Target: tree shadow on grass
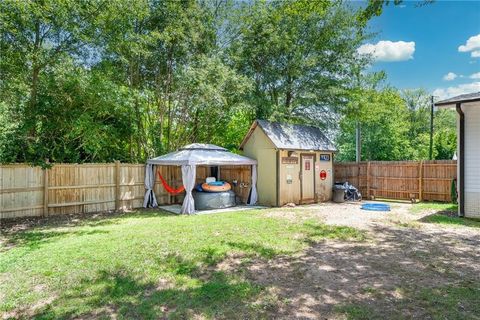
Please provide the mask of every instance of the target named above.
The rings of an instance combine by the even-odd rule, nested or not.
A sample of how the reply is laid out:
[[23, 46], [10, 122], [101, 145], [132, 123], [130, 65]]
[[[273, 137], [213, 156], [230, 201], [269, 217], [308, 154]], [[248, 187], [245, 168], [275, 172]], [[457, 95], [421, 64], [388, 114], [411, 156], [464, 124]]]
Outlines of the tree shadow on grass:
[[30, 250], [35, 250], [46, 244], [60, 239], [65, 237], [78, 236], [86, 236], [98, 234], [104, 234], [109, 233], [109, 231], [101, 230], [91, 230], [69, 231], [53, 231], [46, 230], [42, 231], [23, 231], [12, 234], [7, 235], [3, 235], [4, 239], [4, 249], [0, 248], [0, 252], [8, 249], [14, 247], [21, 246], [26, 248]]
[[[139, 210], [139, 211], [124, 213], [102, 213], [79, 215], [51, 216], [46, 218], [34, 218], [18, 219], [11, 221], [2, 221], [1, 230], [1, 240], [3, 248], [0, 248], [0, 251], [9, 249], [18, 246], [25, 246], [31, 249], [35, 249], [46, 243], [54, 241], [63, 237], [74, 235], [83, 236], [104, 233], [108, 233], [108, 231], [98, 229], [88, 230], [70, 231], [70, 228], [81, 227], [100, 227], [119, 224], [125, 219], [134, 218], [171, 217], [172, 214], [160, 210]], [[62, 231], [58, 231], [57, 228], [62, 228]]]
[[480, 228], [480, 220], [476, 219], [472, 219], [461, 217], [450, 215], [446, 215], [440, 212], [426, 216], [425, 216], [418, 220], [419, 221], [425, 223], [430, 223], [443, 225], [448, 226], [461, 226], [473, 228]]
[[[320, 224], [313, 222], [308, 222], [303, 224], [303, 231], [305, 234], [303, 239], [298, 239], [299, 242], [303, 241], [309, 245], [313, 245], [317, 243], [321, 240], [329, 239], [344, 240], [356, 240], [361, 241], [366, 239], [366, 232], [351, 227]], [[240, 250], [244, 253], [266, 259], [271, 259], [279, 255], [288, 253], [288, 252], [272, 248], [261, 244], [244, 241], [229, 241], [227, 242], [221, 242], [232, 248]], [[221, 258], [224, 257], [214, 252], [210, 252], [210, 255], [217, 256]]]
[[453, 214], [457, 215], [458, 211], [458, 205], [456, 204], [451, 204], [451, 205], [443, 210], [442, 210], [437, 213], [446, 213], [448, 212], [449, 214]]
[[458, 205], [456, 204], [451, 203], [435, 202], [422, 202], [415, 204], [411, 207], [411, 211], [414, 213], [423, 212], [427, 211], [445, 215], [448, 216], [458, 216]]
[[[42, 319], [71, 318], [115, 318], [144, 319], [177, 318], [185, 319], [200, 316], [211, 318], [229, 319], [234, 318], [258, 318], [260, 310], [256, 309], [252, 303], [256, 296], [261, 292], [261, 288], [237, 277], [220, 272], [202, 270], [193, 262], [178, 256], [168, 256], [163, 267], [167, 270], [167, 278], [160, 278], [156, 281], [146, 281], [134, 273], [124, 269], [105, 270], [99, 271], [94, 279], [83, 279], [78, 286], [66, 292], [50, 304], [34, 313], [33, 318]], [[179, 284], [175, 282], [175, 275], [189, 276], [190, 282]]]
[[254, 243], [242, 242], [234, 242], [230, 241], [225, 243], [232, 248], [238, 249], [244, 252], [249, 253], [253, 253], [263, 258], [268, 258], [266, 259], [272, 258], [277, 255], [281, 253], [281, 252], [271, 248], [258, 244]]
[[174, 216], [174, 214], [168, 212], [160, 209], [140, 209], [135, 211], [125, 212], [105, 212], [81, 214], [76, 214], [54, 215], [47, 217], [32, 217], [2, 220], [0, 226], [2, 234], [6, 234], [20, 232], [35, 229], [46, 229], [64, 227], [68, 227], [89, 226], [93, 227], [110, 225], [115, 224], [119, 224], [123, 219], [134, 218], [141, 218], [164, 217]]

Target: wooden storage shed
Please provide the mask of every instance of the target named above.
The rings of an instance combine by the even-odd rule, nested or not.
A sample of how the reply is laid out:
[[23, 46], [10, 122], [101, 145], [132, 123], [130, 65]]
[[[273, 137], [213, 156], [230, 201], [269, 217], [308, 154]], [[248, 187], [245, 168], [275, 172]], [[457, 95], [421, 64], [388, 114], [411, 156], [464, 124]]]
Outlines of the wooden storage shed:
[[301, 204], [328, 201], [332, 198], [333, 175], [333, 157], [336, 150], [334, 146], [319, 128], [310, 126], [280, 123], [263, 120], [255, 120], [240, 146], [246, 156], [257, 160], [257, 178], [258, 204], [273, 206], [281, 206], [287, 203]]

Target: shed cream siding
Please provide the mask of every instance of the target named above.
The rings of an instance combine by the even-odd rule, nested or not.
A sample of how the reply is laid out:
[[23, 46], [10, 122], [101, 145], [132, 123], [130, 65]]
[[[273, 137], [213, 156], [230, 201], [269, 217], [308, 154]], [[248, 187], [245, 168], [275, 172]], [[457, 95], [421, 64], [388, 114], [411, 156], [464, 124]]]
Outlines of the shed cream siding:
[[462, 106], [465, 116], [465, 216], [470, 217], [480, 217], [480, 102], [473, 103], [466, 103]]
[[277, 174], [276, 169], [277, 168], [276, 161], [277, 161], [276, 150], [273, 144], [260, 128], [257, 127], [243, 147], [244, 155], [251, 158], [256, 159], [258, 163], [257, 168], [257, 181], [258, 203], [263, 205], [276, 206], [276, 189], [277, 191], [276, 178]]
[[[316, 180], [315, 178], [316, 201], [321, 202], [329, 201], [332, 199], [333, 173], [334, 172], [333, 167], [333, 160], [334, 154], [331, 152], [317, 152], [316, 163], [315, 168], [315, 172]], [[320, 154], [330, 154], [330, 161], [320, 161]], [[323, 169], [327, 175], [325, 180], [320, 180], [320, 173]]]

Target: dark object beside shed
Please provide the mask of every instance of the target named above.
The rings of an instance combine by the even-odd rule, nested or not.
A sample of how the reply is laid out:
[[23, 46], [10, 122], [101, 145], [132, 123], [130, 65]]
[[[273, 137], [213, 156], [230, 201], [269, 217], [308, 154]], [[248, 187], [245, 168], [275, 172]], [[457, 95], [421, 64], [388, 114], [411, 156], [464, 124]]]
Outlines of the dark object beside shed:
[[337, 203], [341, 203], [345, 202], [345, 200], [346, 188], [342, 185], [339, 184], [335, 184], [333, 188], [333, 201]]

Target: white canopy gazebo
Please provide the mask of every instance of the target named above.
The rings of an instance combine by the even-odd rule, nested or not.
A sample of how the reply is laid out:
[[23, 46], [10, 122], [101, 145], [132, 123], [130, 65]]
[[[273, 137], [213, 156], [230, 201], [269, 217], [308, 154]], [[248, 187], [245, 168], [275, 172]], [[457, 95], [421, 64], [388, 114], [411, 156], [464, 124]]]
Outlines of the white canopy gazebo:
[[181, 166], [182, 174], [182, 181], [186, 192], [181, 209], [181, 213], [188, 214], [194, 213], [195, 209], [194, 200], [192, 192], [195, 186], [196, 176], [196, 167], [199, 165], [213, 166], [232, 165], [252, 165], [251, 191], [248, 205], [254, 205], [257, 201], [256, 179], [257, 173], [256, 166], [258, 165], [256, 160], [233, 153], [224, 148], [210, 144], [200, 144], [196, 143], [185, 146], [177, 151], [151, 159], [147, 160], [145, 179], [145, 185], [146, 191], [144, 201], [144, 207], [157, 207], [158, 205], [153, 189], [155, 178], [154, 165], [164, 165]]

